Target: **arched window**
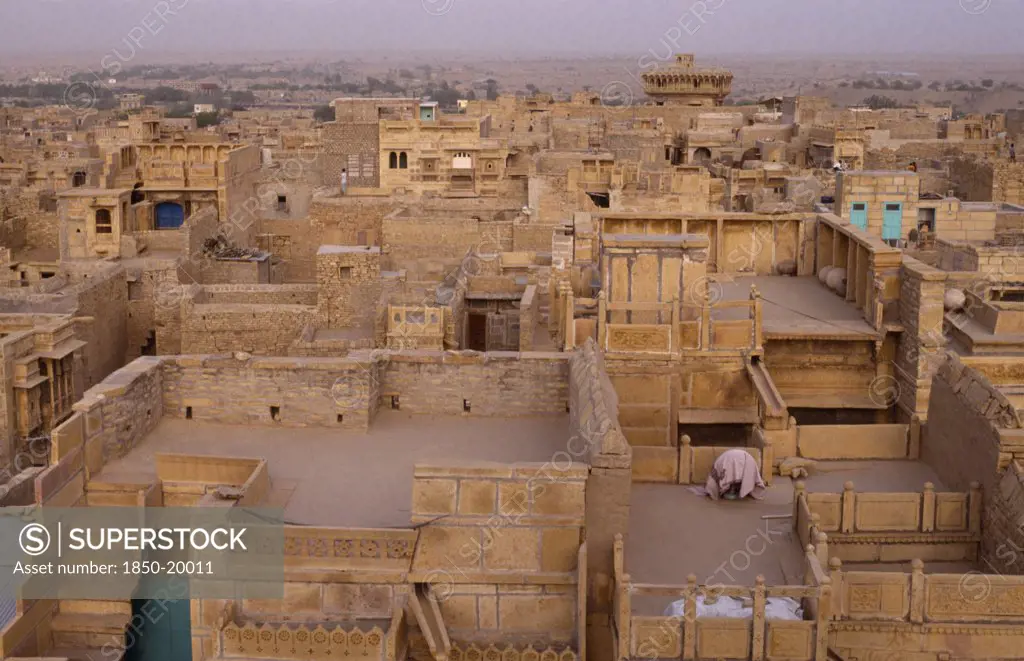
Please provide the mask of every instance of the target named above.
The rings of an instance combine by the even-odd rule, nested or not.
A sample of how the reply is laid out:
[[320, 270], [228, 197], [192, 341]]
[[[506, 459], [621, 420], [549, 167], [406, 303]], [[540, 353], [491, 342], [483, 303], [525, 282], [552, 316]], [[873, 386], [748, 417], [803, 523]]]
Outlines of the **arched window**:
[[400, 153], [399, 160], [399, 169], [408, 169], [408, 158], [407, 153], [403, 151]]
[[73, 173], [72, 180], [72, 187], [76, 188], [85, 186], [87, 180], [87, 176], [86, 172], [82, 171], [77, 171]]
[[112, 234], [112, 222], [110, 209], [98, 209], [95, 213], [95, 232], [98, 234]]
[[395, 152], [390, 152], [389, 159], [389, 169], [398, 169], [398, 154]]

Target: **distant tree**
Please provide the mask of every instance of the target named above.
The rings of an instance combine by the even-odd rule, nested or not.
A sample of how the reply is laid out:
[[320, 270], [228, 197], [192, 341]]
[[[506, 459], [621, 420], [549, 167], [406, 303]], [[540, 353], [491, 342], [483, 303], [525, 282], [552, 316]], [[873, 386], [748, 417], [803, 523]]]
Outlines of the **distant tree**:
[[526, 87], [526, 90], [532, 94], [536, 94], [540, 91], [539, 89], [535, 84], [531, 83], [527, 83], [525, 87]]
[[899, 107], [899, 103], [894, 99], [890, 97], [878, 95], [873, 95], [862, 100], [862, 104], [874, 110], [891, 108], [895, 108]]
[[928, 90], [939, 91], [943, 85], [939, 82], [941, 81], [934, 80], [928, 85]]
[[412, 71], [403, 68], [398, 71], [398, 77], [405, 79], [413, 79], [416, 77]]
[[178, 103], [169, 107], [166, 113], [167, 118], [183, 118], [192, 117], [194, 110], [193, 106], [187, 103]]
[[334, 121], [335, 117], [334, 109], [329, 105], [317, 106], [313, 113], [314, 119], [320, 122], [327, 122]]
[[222, 119], [217, 111], [212, 112], [205, 112], [196, 114], [197, 127], [201, 129], [206, 127], [218, 125]]
[[180, 103], [188, 100], [188, 94], [183, 91], [169, 87], [161, 86], [150, 91], [145, 94], [145, 100], [147, 104], [174, 103]]
[[485, 82], [487, 82], [486, 92], [486, 96], [487, 100], [492, 101], [497, 100], [499, 93], [499, 89], [497, 81], [493, 79], [489, 79]]
[[256, 98], [253, 92], [248, 90], [238, 90], [230, 92], [230, 101], [232, 105], [247, 106], [256, 105]]
[[846, 81], [843, 81], [839, 83], [839, 87], [841, 88], [845, 88], [849, 87], [850, 83]]
[[981, 82], [982, 87], [989, 89], [993, 87], [994, 85], [994, 80], [992, 79], [983, 79]]

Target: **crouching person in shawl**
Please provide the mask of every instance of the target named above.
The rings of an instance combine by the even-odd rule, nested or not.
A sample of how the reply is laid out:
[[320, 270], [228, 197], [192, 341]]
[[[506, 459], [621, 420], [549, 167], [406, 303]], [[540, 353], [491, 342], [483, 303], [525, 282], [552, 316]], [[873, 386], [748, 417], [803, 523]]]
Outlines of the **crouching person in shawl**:
[[717, 458], [709, 474], [705, 487], [693, 489], [696, 493], [708, 496], [714, 500], [724, 499], [735, 500], [750, 496], [756, 499], [763, 498], [766, 486], [761, 476], [755, 459], [748, 453], [738, 448], [727, 451]]

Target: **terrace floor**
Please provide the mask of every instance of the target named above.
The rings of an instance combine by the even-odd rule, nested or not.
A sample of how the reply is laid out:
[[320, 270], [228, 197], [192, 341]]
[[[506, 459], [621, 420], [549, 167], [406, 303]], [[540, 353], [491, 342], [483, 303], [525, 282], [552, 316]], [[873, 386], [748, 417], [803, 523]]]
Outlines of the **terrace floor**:
[[[836, 336], [862, 340], [879, 334], [864, 319], [860, 310], [825, 286], [816, 277], [762, 276], [738, 276], [726, 274], [715, 274], [712, 279], [721, 284], [722, 301], [749, 300], [751, 285], [755, 285], [762, 296], [762, 314], [765, 337], [794, 335], [831, 337]], [[713, 319], [730, 320], [748, 318], [749, 312], [742, 308], [712, 310]]]
[[925, 482], [932, 482], [937, 492], [948, 490], [931, 466], [921, 461], [909, 460], [875, 460], [873, 461], [823, 461], [817, 463], [817, 468], [804, 482], [809, 492], [842, 493], [845, 482], [852, 481], [856, 492], [911, 493], [923, 491]]
[[223, 425], [164, 417], [153, 432], [125, 457], [108, 463], [96, 479], [109, 482], [134, 481], [149, 474], [155, 479], [155, 454], [166, 453], [264, 458], [268, 460], [273, 489], [270, 507], [284, 507], [284, 519], [295, 524], [354, 527], [404, 527], [410, 525], [413, 468], [416, 464], [453, 461], [548, 462], [560, 450], [564, 451], [569, 438], [568, 415], [507, 419], [495, 418], [414, 416], [386, 409], [377, 414], [368, 433], [337, 429]]
[[[632, 488], [629, 535], [625, 545], [626, 567], [633, 583], [685, 586], [688, 574], [695, 574], [699, 585], [754, 585], [756, 576], [763, 575], [768, 585], [801, 584], [804, 576], [803, 554], [792, 530], [792, 518], [762, 519], [766, 515], [788, 515], [792, 513], [793, 485], [790, 479], [777, 478], [762, 500], [716, 501], [694, 494], [687, 485], [634, 484]], [[633, 610], [637, 614], [660, 615], [673, 598], [644, 597], [634, 599]]]

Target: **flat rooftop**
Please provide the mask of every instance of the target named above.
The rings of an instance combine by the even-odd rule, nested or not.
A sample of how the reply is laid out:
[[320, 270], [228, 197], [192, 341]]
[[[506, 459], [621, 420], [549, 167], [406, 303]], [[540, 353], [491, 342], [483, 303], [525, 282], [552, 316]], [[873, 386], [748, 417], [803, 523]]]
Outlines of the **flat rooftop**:
[[[762, 311], [765, 337], [814, 336], [847, 339], [875, 339], [879, 334], [863, 318], [861, 311], [821, 283], [815, 276], [732, 276], [720, 274], [714, 276], [715, 281], [721, 284], [722, 301], [749, 300], [751, 285], [756, 286], [762, 297]], [[718, 320], [732, 320], [748, 318], [748, 310], [741, 308], [712, 310], [712, 318]]]
[[842, 493], [845, 482], [852, 481], [856, 492], [908, 493], [921, 492], [926, 482], [931, 482], [939, 492], [948, 490], [932, 467], [923, 461], [915, 460], [874, 460], [872, 461], [825, 461], [817, 462], [817, 467], [804, 482], [809, 492]]
[[373, 246], [351, 246], [329, 245], [321, 245], [318, 250], [318, 254], [362, 253], [380, 254], [380, 248]]
[[[804, 575], [803, 552], [793, 531], [791, 519], [761, 519], [765, 515], [787, 515], [792, 513], [793, 483], [787, 479], [776, 479], [763, 500], [714, 501], [694, 493], [688, 485], [633, 484], [631, 492], [629, 535], [625, 544], [626, 568], [635, 583], [685, 585], [689, 574], [695, 574], [699, 584], [753, 586], [757, 575], [763, 575], [768, 585], [802, 583]], [[634, 613], [659, 616], [674, 598], [634, 597]]]
[[418, 463], [442, 463], [447, 461], [548, 462], [569, 440], [569, 418], [568, 414], [529, 418], [503, 418], [414, 416], [386, 409], [377, 414], [368, 433], [339, 429], [225, 425], [165, 417], [128, 456], [109, 462], [96, 479], [108, 482], [135, 482], [150, 475], [155, 480], [155, 454], [162, 453], [267, 458], [272, 484], [270, 507], [283, 507], [286, 521], [297, 524], [348, 527], [409, 527], [412, 492], [413, 467]]

